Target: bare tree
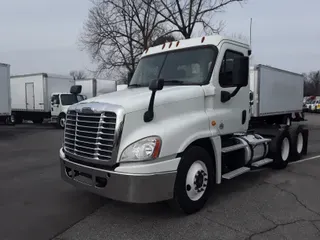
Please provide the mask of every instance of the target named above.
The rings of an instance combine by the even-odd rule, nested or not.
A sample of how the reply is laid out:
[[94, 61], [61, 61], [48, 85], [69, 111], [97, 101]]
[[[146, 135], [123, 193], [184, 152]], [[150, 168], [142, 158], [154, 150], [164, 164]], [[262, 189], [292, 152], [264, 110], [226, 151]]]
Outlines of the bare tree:
[[71, 77], [73, 77], [74, 80], [84, 79], [88, 78], [87, 77], [86, 73], [82, 70], [78, 71], [74, 70], [73, 71], [69, 71], [71, 72], [69, 73]]
[[144, 50], [149, 47], [156, 38], [164, 34], [164, 28], [163, 23], [166, 21], [160, 19], [158, 14], [151, 6], [152, 0], [93, 0], [93, 6], [90, 10], [88, 19], [84, 27], [84, 31], [81, 38], [81, 42], [86, 50], [91, 54], [92, 58], [98, 65], [97, 73], [107, 70], [109, 71], [116, 70], [117, 74], [122, 75], [123, 72], [134, 71], [141, 55]]
[[[219, 23], [215, 25], [212, 20], [214, 16], [214, 13], [220, 12], [224, 10], [226, 6], [232, 3], [241, 3], [247, 0], [153, 0], [152, 5], [153, 9], [165, 20], [173, 26], [172, 32], [176, 31], [181, 33], [185, 39], [191, 38], [191, 37], [196, 26], [200, 24], [205, 32], [209, 34], [214, 33], [219, 33], [222, 29], [224, 25], [223, 22], [219, 22]], [[147, 0], [143, 0], [146, 2]]]

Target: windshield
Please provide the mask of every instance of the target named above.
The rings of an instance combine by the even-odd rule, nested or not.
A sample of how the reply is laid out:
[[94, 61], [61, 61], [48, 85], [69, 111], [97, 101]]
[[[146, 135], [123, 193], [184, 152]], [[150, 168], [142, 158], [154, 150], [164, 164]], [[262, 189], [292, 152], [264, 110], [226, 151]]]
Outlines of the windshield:
[[216, 48], [209, 46], [203, 47], [192, 48], [181, 50], [171, 51], [145, 57], [140, 60], [136, 70], [130, 82], [129, 86], [144, 87], [149, 86], [150, 81], [161, 78], [165, 80], [165, 85], [169, 84], [190, 85], [199, 85], [206, 84], [209, 80], [217, 54]]
[[61, 104], [64, 105], [70, 105], [80, 102], [80, 101], [84, 100], [84, 96], [80, 95], [68, 94], [61, 94]]

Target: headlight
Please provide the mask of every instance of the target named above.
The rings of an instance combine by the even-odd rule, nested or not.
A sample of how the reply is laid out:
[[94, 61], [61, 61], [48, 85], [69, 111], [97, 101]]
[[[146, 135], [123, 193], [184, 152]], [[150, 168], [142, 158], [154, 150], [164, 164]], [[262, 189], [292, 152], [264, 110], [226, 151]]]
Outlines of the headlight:
[[150, 137], [148, 137], [135, 142], [130, 145], [123, 151], [121, 156], [120, 161], [124, 162], [125, 161], [140, 161], [156, 159], [159, 155], [161, 146], [161, 141], [160, 137], [154, 136]]

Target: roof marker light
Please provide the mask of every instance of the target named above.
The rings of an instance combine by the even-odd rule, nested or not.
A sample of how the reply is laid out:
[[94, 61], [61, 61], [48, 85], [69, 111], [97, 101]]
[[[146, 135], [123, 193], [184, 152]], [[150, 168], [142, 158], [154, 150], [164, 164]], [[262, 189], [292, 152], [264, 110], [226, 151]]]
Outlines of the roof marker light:
[[180, 42], [178, 41], [177, 40], [176, 47], [178, 47]]
[[172, 44], [172, 42], [170, 42], [169, 48], [171, 48]]
[[162, 47], [163, 50], [165, 47], [165, 42]]
[[205, 38], [206, 37], [202, 37], [201, 42], [202, 44], [204, 42]]

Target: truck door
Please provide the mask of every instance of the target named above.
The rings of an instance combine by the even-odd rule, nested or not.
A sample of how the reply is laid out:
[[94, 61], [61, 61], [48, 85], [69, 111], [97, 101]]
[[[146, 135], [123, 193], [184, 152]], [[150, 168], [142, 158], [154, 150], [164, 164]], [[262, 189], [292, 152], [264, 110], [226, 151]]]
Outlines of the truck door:
[[57, 117], [60, 113], [60, 96], [58, 94], [54, 94], [53, 96], [52, 94], [51, 101], [51, 116], [55, 116]]
[[35, 104], [34, 87], [34, 83], [27, 83], [25, 84], [26, 100], [26, 109], [29, 110], [33, 110], [35, 108]]
[[224, 103], [221, 99], [222, 90], [231, 93], [237, 88], [232, 82], [233, 70], [233, 63], [234, 59], [240, 57], [247, 56], [247, 49], [240, 46], [227, 43], [223, 43], [217, 61], [217, 65], [215, 71], [216, 80], [215, 78], [216, 94], [214, 100], [214, 109], [219, 119], [218, 126], [221, 135], [245, 131], [247, 129], [250, 116], [249, 109], [249, 83], [246, 87], [242, 87], [236, 95], [229, 100]]

